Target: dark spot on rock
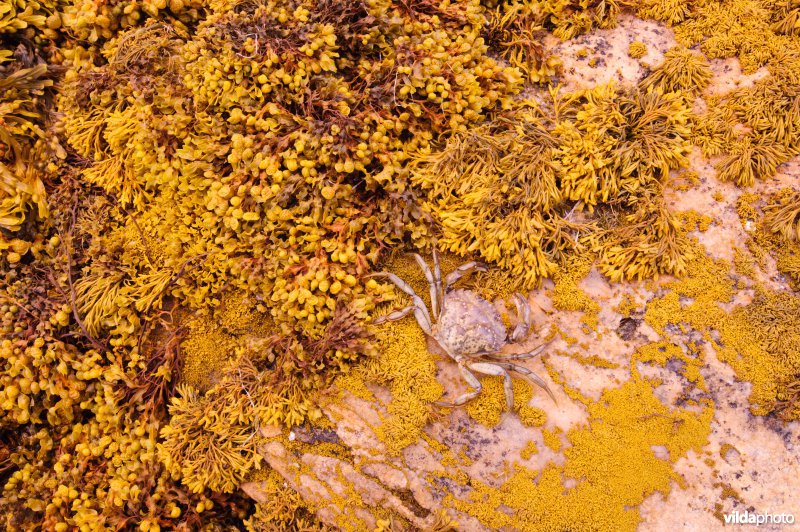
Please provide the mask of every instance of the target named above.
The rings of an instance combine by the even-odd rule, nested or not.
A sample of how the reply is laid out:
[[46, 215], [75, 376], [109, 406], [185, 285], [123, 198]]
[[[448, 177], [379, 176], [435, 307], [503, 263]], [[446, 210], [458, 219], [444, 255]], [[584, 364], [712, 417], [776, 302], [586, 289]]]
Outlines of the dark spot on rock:
[[609, 49], [609, 44], [607, 40], [603, 38], [599, 39], [598, 40], [595, 49], [596, 52], [604, 52]]
[[422, 506], [415, 498], [412, 491], [408, 489], [401, 490], [399, 489], [390, 490], [398, 499], [400, 499], [403, 503], [415, 516], [423, 519], [430, 515], [430, 511]]
[[766, 428], [780, 436], [784, 444], [789, 449], [792, 444], [792, 435], [785, 425], [785, 422], [780, 419], [772, 412], [769, 416], [765, 417], [763, 421]]
[[674, 358], [670, 358], [666, 364], [666, 368], [674, 373], [683, 374], [685, 370], [686, 366], [685, 361], [678, 359]]
[[340, 444], [341, 441], [337, 433], [333, 430], [313, 427], [307, 424], [306, 424], [293, 428], [293, 430], [298, 441], [309, 444], [315, 444], [320, 442]]
[[498, 506], [497, 510], [502, 512], [510, 516], [511, 516], [515, 515], [516, 511], [516, 510], [505, 505], [501, 504], [502, 505]]
[[434, 477], [432, 480], [432, 484], [434, 489], [434, 493], [438, 501], [439, 500], [448, 495], [456, 495], [465, 493], [469, 489], [460, 485], [450, 478], [444, 477]]
[[637, 319], [633, 318], [622, 318], [620, 322], [619, 326], [616, 332], [622, 339], [627, 341], [631, 339], [635, 333], [641, 321]]

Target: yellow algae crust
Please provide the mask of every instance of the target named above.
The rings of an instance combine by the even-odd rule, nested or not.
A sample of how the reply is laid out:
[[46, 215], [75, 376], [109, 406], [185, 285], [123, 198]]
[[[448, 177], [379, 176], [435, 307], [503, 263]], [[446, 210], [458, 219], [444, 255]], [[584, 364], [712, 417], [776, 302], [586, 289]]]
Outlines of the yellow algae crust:
[[[637, 379], [626, 383], [619, 388], [605, 391], [600, 401], [589, 405], [589, 423], [587, 427], [572, 429], [565, 435], [569, 445], [563, 450], [567, 462], [563, 466], [549, 465], [540, 472], [517, 467], [512, 475], [497, 488], [473, 482], [473, 489], [465, 500], [448, 497], [446, 504], [475, 517], [483, 524], [494, 529], [508, 526], [521, 530], [635, 530], [641, 519], [637, 507], [643, 500], [654, 492], [669, 493], [672, 482], [682, 483], [672, 464], [691, 450], [699, 451], [708, 440], [713, 410], [712, 403], [705, 403], [697, 408], [671, 409], [662, 404], [654, 393], [654, 383]], [[652, 446], [664, 446], [670, 454], [668, 459], [658, 458]]]
[[[690, 274], [684, 279], [669, 283], [669, 292], [648, 302], [644, 318], [655, 329], [665, 335], [669, 325], [677, 326], [686, 331], [693, 329], [701, 332], [711, 341], [718, 358], [732, 367], [739, 379], [753, 383], [750, 399], [752, 414], [763, 415], [775, 412], [785, 419], [798, 419], [797, 375], [800, 370], [800, 338], [797, 333], [800, 313], [800, 297], [787, 292], [756, 285], [753, 301], [727, 310], [722, 305], [731, 302], [734, 294], [734, 282], [730, 275], [730, 265], [723, 261], [715, 261], [703, 255], [693, 262]], [[664, 347], [662, 353], [652, 350], [639, 354], [653, 360], [662, 359], [671, 351], [676, 358], [684, 361], [684, 376], [703, 387], [703, 380], [696, 367], [698, 360], [679, 352], [673, 347]]]
[[[506, 399], [503, 384], [503, 379], [499, 377], [486, 377], [481, 379], [482, 387], [482, 392], [477, 398], [466, 405], [466, 410], [471, 418], [487, 427], [493, 427], [499, 424], [506, 409]], [[546, 422], [547, 418], [546, 411], [528, 404], [533, 397], [534, 389], [529, 382], [520, 378], [512, 377], [512, 385], [514, 397], [513, 411], [524, 425], [535, 427], [542, 427]]]
[[381, 350], [381, 357], [379, 361], [371, 363], [367, 370], [366, 376], [370, 381], [389, 386], [392, 398], [387, 408], [387, 416], [377, 431], [380, 438], [385, 443], [390, 454], [396, 454], [419, 439], [431, 416], [431, 403], [441, 397], [443, 388], [436, 378], [436, 365], [432, 355], [428, 352], [426, 339], [413, 317], [409, 316], [377, 335], [377, 344]]

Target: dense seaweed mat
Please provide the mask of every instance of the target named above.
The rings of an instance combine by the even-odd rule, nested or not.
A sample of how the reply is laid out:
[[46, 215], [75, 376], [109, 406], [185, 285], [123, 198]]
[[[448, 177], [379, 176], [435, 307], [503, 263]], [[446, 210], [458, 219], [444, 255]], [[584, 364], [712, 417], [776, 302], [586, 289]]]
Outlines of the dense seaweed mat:
[[[307, 529], [322, 526], [292, 490], [283, 486], [258, 453], [264, 426], [327, 425], [317, 398], [332, 382], [368, 361], [376, 381], [392, 382], [386, 337], [376, 337], [368, 322], [405, 300], [391, 287], [367, 276], [396, 262], [396, 252], [437, 249], [492, 265], [485, 289], [501, 294], [533, 288], [551, 277], [558, 284], [593, 264], [612, 281], [686, 275], [702, 253], [664, 199], [664, 189], [696, 144], [706, 156], [719, 156], [718, 179], [746, 187], [775, 173], [778, 165], [797, 155], [800, 144], [800, 45], [797, 38], [798, 9], [789, 2], [554, 2], [261, 0], [76, 2], [15, 0], [0, 2], [0, 224], [0, 474], [4, 483], [0, 502], [7, 529], [179, 528]], [[613, 26], [622, 8], [672, 24], [681, 43], [635, 87], [604, 85], [569, 92], [557, 87], [560, 62], [543, 43]], [[750, 245], [754, 253], [776, 256], [781, 272], [800, 284], [800, 193], [795, 188], [746, 204], [759, 229]], [[798, 393], [790, 338], [778, 347], [778, 376], [755, 387], [756, 413], [798, 419]], [[738, 56], [746, 70], [765, 66], [770, 74], [747, 88], [708, 98], [703, 113], [693, 106], [712, 78], [707, 58]], [[273, 483], [274, 499], [254, 505], [237, 487], [258, 470]], [[409, 401], [428, 407], [442, 390], [431, 385]], [[774, 312], [775, 297], [762, 294], [753, 313]], [[728, 356], [738, 375], [753, 381], [753, 369]], [[565, 310], [586, 310], [591, 304], [566, 302]], [[397, 429], [396, 437], [417, 436], [418, 432]], [[402, 337], [404, 324], [388, 334]]]

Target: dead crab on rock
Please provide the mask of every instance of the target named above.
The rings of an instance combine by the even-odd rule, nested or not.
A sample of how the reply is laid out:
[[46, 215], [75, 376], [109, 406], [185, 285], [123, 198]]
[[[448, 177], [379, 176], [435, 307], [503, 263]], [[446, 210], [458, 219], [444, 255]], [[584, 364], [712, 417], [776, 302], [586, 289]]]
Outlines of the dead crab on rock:
[[459, 279], [473, 271], [487, 271], [487, 265], [473, 261], [461, 265], [446, 277], [443, 284], [437, 253], [433, 251], [433, 272], [419, 254], [413, 254], [429, 284], [433, 320], [424, 302], [404, 280], [390, 272], [373, 273], [370, 277], [384, 277], [413, 299], [411, 305], [375, 319], [374, 324], [401, 319], [412, 312], [423, 331], [435, 340], [445, 353], [457, 363], [463, 377], [473, 389], [457, 398], [453, 403], [438, 401], [437, 405], [451, 407], [462, 405], [479, 395], [483, 386], [473, 373], [503, 377], [507, 406], [510, 411], [513, 405], [512, 381], [508, 371], [514, 371], [527, 377], [546, 391], [555, 402], [555, 397], [542, 379], [531, 371], [510, 361], [534, 357], [546, 347], [547, 343], [538, 346], [529, 352], [518, 354], [499, 354], [500, 350], [508, 343], [518, 343], [526, 339], [529, 331], [531, 310], [527, 299], [519, 293], [514, 293], [514, 301], [517, 311], [518, 323], [509, 335], [497, 309], [489, 302], [472, 291], [452, 288]]

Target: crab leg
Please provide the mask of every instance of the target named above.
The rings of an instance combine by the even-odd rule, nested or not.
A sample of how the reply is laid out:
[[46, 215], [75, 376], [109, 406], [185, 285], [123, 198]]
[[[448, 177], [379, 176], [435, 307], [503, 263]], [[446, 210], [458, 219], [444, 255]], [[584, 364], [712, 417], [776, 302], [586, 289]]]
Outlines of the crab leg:
[[408, 284], [396, 275], [388, 272], [376, 272], [365, 277], [385, 277], [394, 284], [399, 289], [411, 297], [413, 305], [412, 306], [415, 317], [420, 326], [426, 334], [431, 335], [432, 322], [429, 314], [424, 302], [414, 291]]
[[553, 340], [551, 340], [536, 347], [532, 350], [525, 353], [513, 354], [501, 354], [499, 353], [487, 354], [481, 355], [495, 359], [502, 360], [522, 360], [534, 357], [542, 352]]
[[483, 374], [493, 376], [503, 376], [504, 380], [504, 388], [508, 409], [511, 410], [513, 406], [513, 396], [512, 381], [510, 375], [499, 364], [485, 363], [472, 363], [465, 366], [463, 362], [458, 364], [462, 375], [469, 385], [474, 389], [456, 398], [451, 404], [440, 400], [433, 403], [439, 406], [450, 407], [460, 406], [468, 402], [478, 396], [482, 390], [482, 386], [479, 380], [470, 370]]
[[376, 325], [389, 321], [394, 321], [402, 319], [415, 309], [415, 305], [410, 305], [403, 308], [389, 313], [385, 315], [377, 317], [372, 323]]
[[442, 277], [437, 250], [434, 244], [433, 250], [434, 278], [437, 292], [439, 296], [439, 307], [437, 311], [439, 315], [443, 311], [444, 303], [444, 292], [442, 282]]
[[419, 254], [415, 253], [413, 255], [421, 269], [428, 282], [429, 286], [431, 301], [431, 306], [434, 320], [438, 320], [440, 306], [438, 286], [436, 282], [436, 279], [428, 266], [422, 257]]
[[515, 343], [524, 339], [527, 335], [530, 329], [531, 313], [531, 308], [526, 298], [518, 292], [514, 294], [514, 302], [516, 307], [518, 322], [514, 329], [514, 330], [510, 337], [510, 341]]
[[502, 368], [499, 364], [489, 363], [474, 363], [469, 365], [469, 368], [473, 370], [484, 374], [496, 376], [503, 376], [504, 382], [504, 389], [507, 405], [507, 409], [510, 411], [513, 407], [513, 393], [512, 380], [510, 374]]
[[498, 362], [497, 365], [507, 369], [521, 374], [529, 378], [534, 383], [546, 391], [553, 401], [557, 404], [557, 400], [552, 392], [545, 382], [540, 377], [530, 370], [521, 366], [515, 364]]
[[444, 291], [448, 292], [455, 283], [461, 278], [469, 273], [473, 270], [484, 272], [488, 270], [487, 264], [475, 261], [471, 261], [458, 267], [452, 272], [446, 276]]
[[482, 390], [482, 386], [479, 380], [461, 363], [459, 363], [459, 369], [463, 377], [467, 382], [469, 386], [473, 388], [473, 390], [462, 395], [457, 398], [451, 403], [444, 401], [435, 401], [434, 404], [438, 406], [446, 407], [450, 408], [462, 405], [478, 396]]

